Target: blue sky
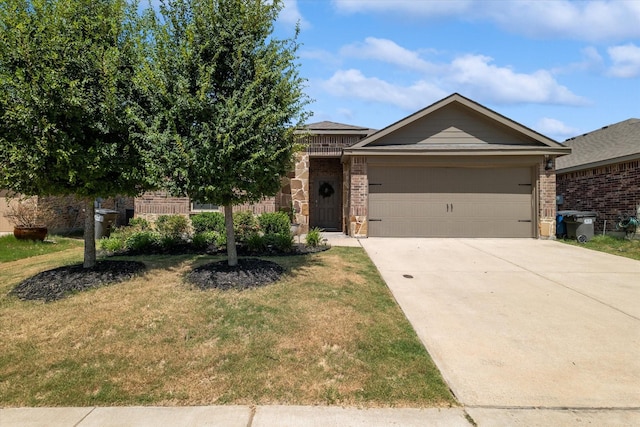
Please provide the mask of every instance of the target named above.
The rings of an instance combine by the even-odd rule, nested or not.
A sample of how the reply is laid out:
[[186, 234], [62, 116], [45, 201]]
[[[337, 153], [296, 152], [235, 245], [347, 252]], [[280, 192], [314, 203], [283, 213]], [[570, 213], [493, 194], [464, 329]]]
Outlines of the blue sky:
[[524, 1], [494, 0], [286, 0], [276, 27], [277, 37], [292, 37], [296, 21], [301, 24], [299, 60], [301, 76], [307, 79], [307, 94], [316, 101], [308, 107], [314, 114], [309, 123], [326, 120], [380, 129], [455, 92], [459, 93], [549, 137], [559, 141], [634, 117], [640, 119], [640, 0], [593, 1], [545, 0]]

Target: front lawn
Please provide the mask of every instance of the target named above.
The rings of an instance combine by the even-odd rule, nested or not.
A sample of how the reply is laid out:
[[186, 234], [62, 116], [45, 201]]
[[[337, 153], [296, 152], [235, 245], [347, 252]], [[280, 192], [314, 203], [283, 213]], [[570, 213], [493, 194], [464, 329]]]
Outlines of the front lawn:
[[21, 300], [8, 294], [20, 281], [40, 271], [81, 260], [82, 249], [57, 258], [52, 255], [1, 265], [0, 271], [0, 406], [182, 405], [243, 404], [335, 405], [421, 407], [456, 405], [441, 376], [362, 248], [333, 248], [325, 252], [302, 256], [267, 257], [285, 268], [283, 279], [275, 283], [242, 291], [210, 289], [204, 291], [186, 283], [183, 278], [193, 268], [222, 258], [200, 255], [126, 257], [146, 264], [147, 272], [122, 283], [76, 293], [61, 300], [47, 303]]
[[44, 241], [18, 240], [12, 235], [0, 236], [0, 262], [9, 262], [24, 258], [42, 255], [61, 251], [72, 248], [83, 246], [83, 240], [67, 238], [56, 236], [50, 236]]
[[563, 242], [577, 246], [581, 246], [590, 249], [621, 256], [637, 260], [640, 260], [640, 240], [632, 240], [608, 236], [603, 236], [599, 235], [594, 237], [586, 243], [579, 243], [575, 240], [570, 239], [562, 240]]

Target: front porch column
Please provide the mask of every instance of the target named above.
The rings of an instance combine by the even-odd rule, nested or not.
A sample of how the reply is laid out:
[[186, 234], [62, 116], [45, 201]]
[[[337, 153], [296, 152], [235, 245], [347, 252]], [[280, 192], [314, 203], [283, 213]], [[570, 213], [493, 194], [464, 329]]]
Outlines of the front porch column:
[[538, 164], [538, 191], [539, 209], [538, 216], [539, 238], [546, 239], [554, 239], [556, 232], [556, 178], [555, 169], [545, 170], [545, 162], [544, 160]]
[[368, 237], [368, 225], [367, 221], [368, 209], [368, 187], [367, 166], [366, 157], [360, 156], [355, 156], [350, 158], [349, 195], [349, 223], [348, 231], [350, 236], [355, 237]]
[[307, 233], [309, 229], [309, 154], [305, 153], [299, 153], [296, 155], [295, 168], [295, 176], [290, 180], [292, 202], [295, 216], [295, 220], [300, 226], [300, 233]]

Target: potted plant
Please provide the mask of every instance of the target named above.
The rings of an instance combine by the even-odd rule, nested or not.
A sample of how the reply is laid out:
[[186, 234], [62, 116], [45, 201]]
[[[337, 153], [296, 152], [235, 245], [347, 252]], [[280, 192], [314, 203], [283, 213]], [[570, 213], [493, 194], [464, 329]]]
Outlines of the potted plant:
[[4, 215], [14, 226], [14, 236], [20, 240], [38, 240], [42, 241], [46, 238], [48, 231], [47, 225], [54, 216], [54, 212], [50, 208], [39, 206], [37, 197], [24, 197], [11, 201], [7, 200], [8, 204], [8, 211]]

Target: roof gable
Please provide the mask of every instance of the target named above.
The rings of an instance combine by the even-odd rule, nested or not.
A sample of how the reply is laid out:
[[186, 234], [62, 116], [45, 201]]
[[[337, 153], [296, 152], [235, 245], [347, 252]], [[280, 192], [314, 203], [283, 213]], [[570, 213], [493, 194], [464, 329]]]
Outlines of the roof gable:
[[640, 119], [633, 118], [614, 124], [610, 125], [589, 133], [566, 140], [565, 145], [572, 148], [572, 154], [559, 159], [556, 164], [556, 169], [565, 171], [583, 169], [616, 162], [640, 158]]
[[382, 150], [386, 151], [397, 150], [423, 151], [444, 150], [480, 150], [546, 148], [560, 149], [559, 153], [564, 153], [568, 151], [560, 144], [483, 106], [456, 93], [427, 107], [377, 132], [352, 147], [350, 151], [367, 150]]

